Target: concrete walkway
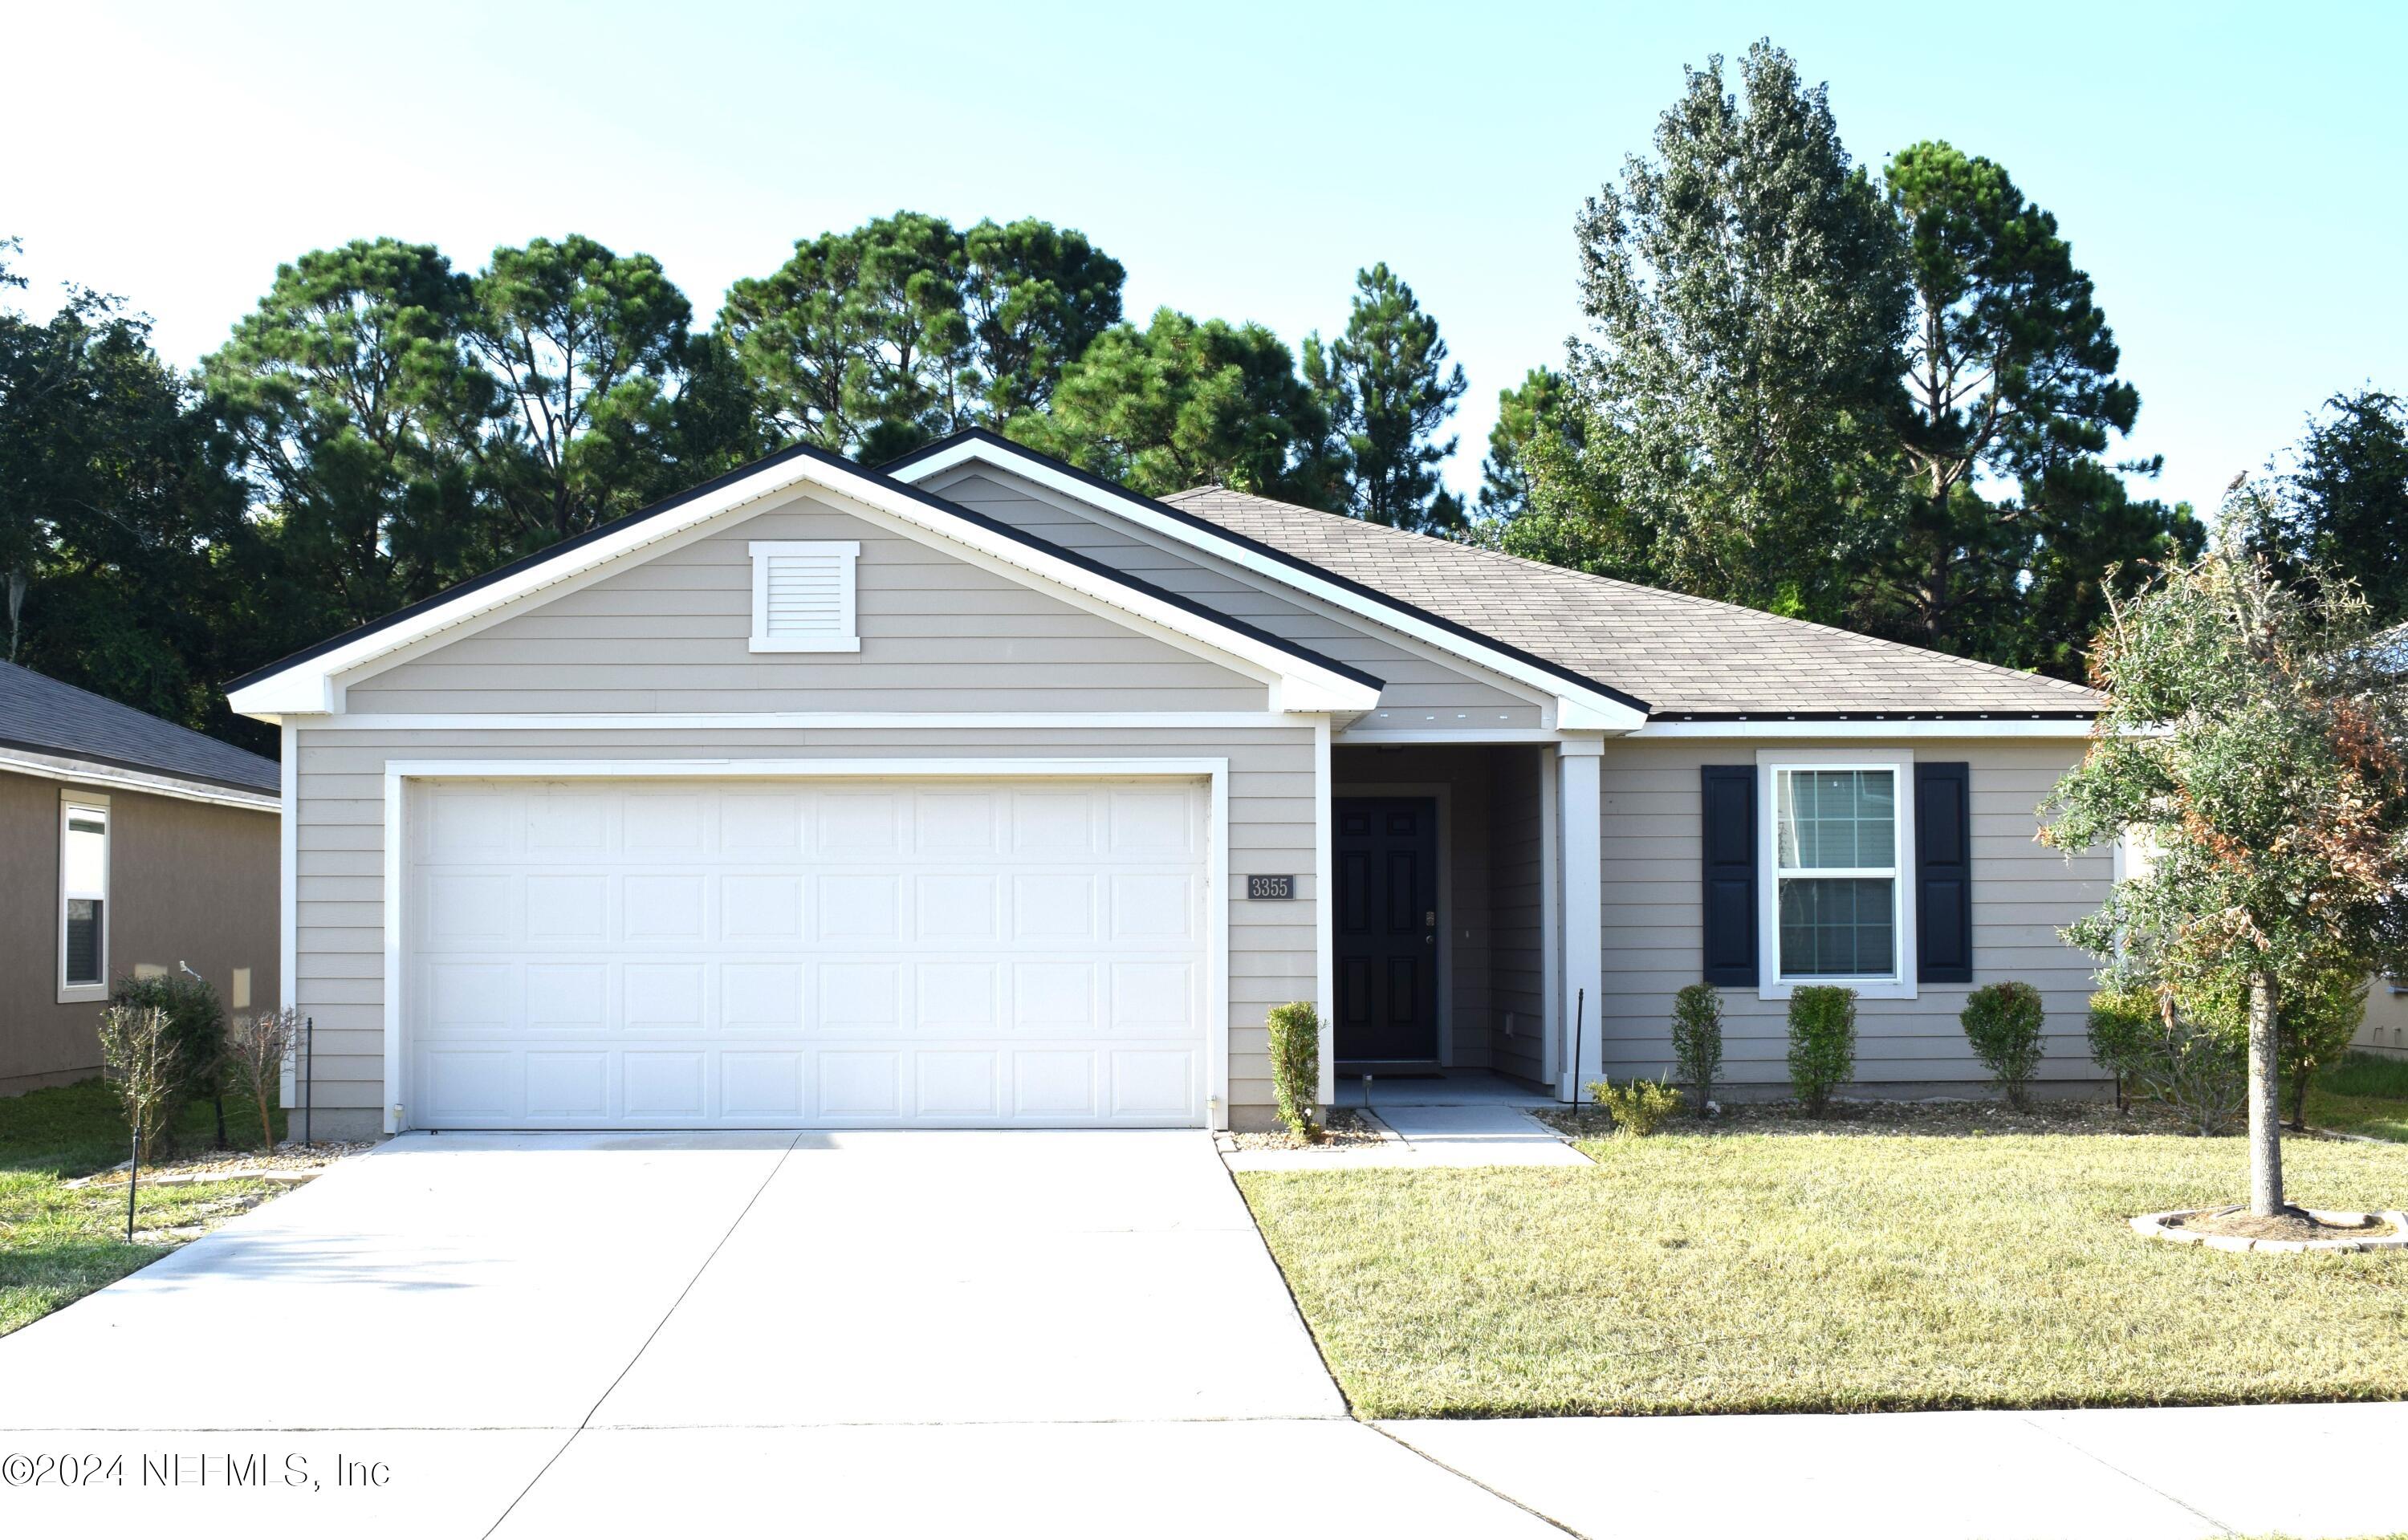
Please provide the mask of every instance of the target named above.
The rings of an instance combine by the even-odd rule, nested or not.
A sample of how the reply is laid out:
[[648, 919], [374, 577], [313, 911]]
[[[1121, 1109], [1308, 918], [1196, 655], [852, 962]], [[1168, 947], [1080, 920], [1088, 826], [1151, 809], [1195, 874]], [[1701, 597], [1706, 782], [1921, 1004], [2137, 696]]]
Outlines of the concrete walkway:
[[1235, 1171], [1326, 1171], [1372, 1167], [1590, 1166], [1590, 1160], [1522, 1108], [1505, 1104], [1417, 1105], [1380, 1108], [1364, 1116], [1386, 1136], [1375, 1143], [1351, 1143], [1309, 1149], [1230, 1149], [1224, 1158]]

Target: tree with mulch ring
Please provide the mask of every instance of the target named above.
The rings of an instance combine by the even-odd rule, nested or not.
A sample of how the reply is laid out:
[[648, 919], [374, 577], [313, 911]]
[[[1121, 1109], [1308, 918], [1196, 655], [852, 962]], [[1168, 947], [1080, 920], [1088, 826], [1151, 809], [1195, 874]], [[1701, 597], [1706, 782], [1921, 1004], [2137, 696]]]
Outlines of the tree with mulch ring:
[[[2107, 698], [2085, 762], [2058, 783], [2043, 814], [2045, 842], [2071, 852], [2141, 833], [2154, 848], [2147, 870], [2115, 885], [2103, 907], [2066, 930], [2066, 938], [2102, 959], [2107, 983], [2152, 990], [2167, 1012], [2215, 993], [2246, 1001], [2248, 1220], [2267, 1236], [2230, 1234], [2232, 1241], [2356, 1241], [2363, 1235], [2286, 1202], [2279, 1126], [2286, 996], [2300, 1014], [2321, 982], [2340, 974], [2364, 977], [2399, 948], [2408, 880], [2408, 677], [2394, 649], [2375, 643], [2372, 612], [2345, 578], [2322, 571], [2285, 584], [2256, 560], [2222, 551], [2163, 571], [2132, 598], [2116, 600], [2091, 657], [2094, 680]], [[2231, 1225], [2231, 1216], [2197, 1210], [2179, 1217], [2190, 1225]]]

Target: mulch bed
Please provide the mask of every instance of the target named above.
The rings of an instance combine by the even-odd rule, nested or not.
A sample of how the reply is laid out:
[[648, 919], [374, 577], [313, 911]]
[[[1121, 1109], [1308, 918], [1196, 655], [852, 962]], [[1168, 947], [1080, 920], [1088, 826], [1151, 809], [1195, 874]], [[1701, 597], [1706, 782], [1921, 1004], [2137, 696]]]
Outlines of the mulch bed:
[[[146, 1160], [141, 1169], [144, 1183], [168, 1178], [176, 1181], [218, 1180], [316, 1175], [338, 1160], [372, 1148], [374, 1141], [339, 1142], [322, 1141], [310, 1147], [289, 1141], [271, 1151], [196, 1149], [162, 1161]], [[64, 1185], [73, 1187], [125, 1185], [128, 1176], [123, 1164]]]
[[1334, 1149], [1380, 1142], [1383, 1134], [1361, 1120], [1355, 1109], [1340, 1108], [1332, 1111], [1322, 1140], [1312, 1143], [1299, 1140], [1283, 1129], [1268, 1132], [1234, 1133], [1229, 1135], [1236, 1148], [1242, 1150], [1279, 1150]]
[[[1724, 1102], [1718, 1116], [1702, 1119], [1684, 1112], [1662, 1124], [1659, 1134], [1710, 1135], [1727, 1134], [1973, 1137], [2015, 1134], [2062, 1134], [2113, 1136], [2190, 1133], [2190, 1126], [2170, 1109], [2155, 1104], [2136, 1104], [2128, 1114], [2119, 1114], [2111, 1103], [2086, 1100], [2039, 1100], [2021, 1112], [1999, 1102], [1947, 1099], [1925, 1101], [1849, 1100], [1832, 1103], [1825, 1119], [1813, 1119], [1797, 1101]], [[1580, 1138], [1603, 1137], [1613, 1130], [1610, 1115], [1596, 1106], [1534, 1108], [1534, 1116], [1564, 1134]]]
[[2168, 1227], [2209, 1234], [2243, 1237], [2258, 1240], [2315, 1241], [2380, 1239], [2395, 1234], [2395, 1227], [2387, 1220], [2373, 1215], [2356, 1216], [2358, 1223], [2329, 1223], [2304, 1211], [2295, 1210], [2269, 1217], [2253, 1216], [2244, 1210], [2196, 1213], [2168, 1222]]

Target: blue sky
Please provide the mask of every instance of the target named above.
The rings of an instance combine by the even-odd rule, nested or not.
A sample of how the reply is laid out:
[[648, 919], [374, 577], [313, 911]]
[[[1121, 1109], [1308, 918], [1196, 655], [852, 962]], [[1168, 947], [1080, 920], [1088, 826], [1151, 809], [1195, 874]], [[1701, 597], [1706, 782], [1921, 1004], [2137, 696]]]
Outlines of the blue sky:
[[797, 237], [905, 207], [968, 221], [1034, 213], [1085, 231], [1128, 267], [1127, 305], [1260, 320], [1289, 338], [1342, 325], [1354, 270], [1384, 258], [1415, 286], [1472, 379], [1451, 481], [1472, 487], [1496, 394], [1577, 328], [1570, 222], [1580, 201], [1647, 139], [1689, 64], [1770, 35], [1829, 88], [1845, 143], [1861, 162], [1930, 136], [1999, 160], [2062, 223], [2116, 331], [2144, 407], [2125, 454], [2166, 456], [2159, 493], [2213, 506], [2228, 480], [2293, 440], [2319, 400], [2370, 379], [2408, 391], [2408, 326], [2396, 290], [2408, 214], [2401, 156], [2408, 97], [2396, 87], [2408, 9], [2372, 6], [16, 6], [0, 17], [0, 56], [16, 60], [0, 162], [0, 233], [21, 235], [36, 305], [67, 277], [125, 296], [156, 318], [162, 349], [186, 363], [215, 347], [284, 260], [307, 249], [380, 234], [433, 241], [471, 267], [496, 245], [574, 230], [658, 256], [707, 317], [730, 279], [774, 269]]

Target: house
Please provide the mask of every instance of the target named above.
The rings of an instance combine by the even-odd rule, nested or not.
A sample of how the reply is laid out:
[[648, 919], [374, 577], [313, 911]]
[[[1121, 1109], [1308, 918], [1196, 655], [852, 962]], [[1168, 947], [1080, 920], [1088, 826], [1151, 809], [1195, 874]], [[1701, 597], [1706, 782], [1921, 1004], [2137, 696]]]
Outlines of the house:
[[0, 663], [0, 867], [8, 877], [0, 886], [0, 1096], [85, 1078], [101, 1072], [96, 1024], [114, 979], [189, 968], [209, 981], [231, 1010], [272, 1007], [282, 986], [277, 965], [280, 771], [274, 762], [13, 664]]
[[1211, 487], [1156, 501], [975, 431], [873, 471], [799, 446], [236, 680], [233, 706], [282, 730], [286, 978], [317, 1025], [316, 1117], [356, 1128], [1262, 1124], [1272, 1107], [1264, 1013], [1291, 999], [1323, 1007], [1325, 1098], [1339, 1076], [1487, 1068], [1569, 1097], [1589, 1077], [1662, 1070], [1672, 991], [1703, 977], [1727, 992], [1729, 1079], [1769, 1087], [1784, 1078], [1785, 998], [1800, 981], [1845, 981], [1863, 995], [1858, 1081], [1895, 1092], [1977, 1083], [1956, 1018], [1974, 982], [2021, 977], [2042, 989], [2051, 1017], [2048, 1078], [2090, 1081], [2081, 1032], [2092, 968], [2056, 932], [2105, 896], [2114, 858], [2036, 845], [2035, 806], [2080, 753], [2100, 700], [2082, 688], [1749, 610], [1577, 574]]

